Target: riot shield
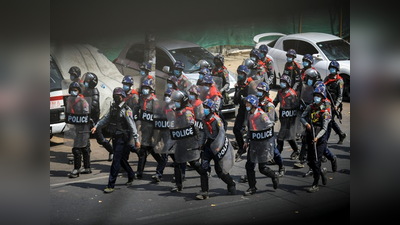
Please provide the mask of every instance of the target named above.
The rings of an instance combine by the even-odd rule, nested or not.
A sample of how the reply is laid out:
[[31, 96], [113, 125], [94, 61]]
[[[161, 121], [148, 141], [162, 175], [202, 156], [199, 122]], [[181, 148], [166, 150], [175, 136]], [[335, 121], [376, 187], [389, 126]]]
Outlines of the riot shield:
[[138, 119], [136, 122], [136, 124], [139, 136], [139, 141], [143, 147], [154, 147], [155, 143], [155, 139], [158, 139], [159, 131], [154, 129], [154, 113], [158, 111], [160, 106], [159, 101], [155, 96], [148, 98], [142, 96], [139, 101], [140, 109], [138, 113]]
[[164, 101], [160, 101], [160, 107], [159, 107], [155, 110], [154, 117], [154, 130], [158, 131], [158, 136], [157, 134], [154, 138], [154, 143], [155, 141], [154, 149], [155, 153], [164, 154], [174, 154], [175, 150], [174, 148], [175, 142], [175, 140], [172, 140], [170, 135], [170, 131], [169, 130], [170, 124], [168, 120], [168, 117], [175, 117], [175, 113], [172, 108], [173, 104], [174, 103], [167, 103]]
[[219, 77], [217, 72], [217, 75], [212, 75], [213, 80], [215, 84], [214, 84], [218, 90], [222, 90], [221, 89], [223, 86], [223, 79], [220, 75]]
[[82, 148], [87, 146], [90, 136], [90, 110], [91, 98], [85, 98], [80, 95], [77, 96], [69, 96], [66, 100], [65, 104], [66, 124], [66, 128], [67, 128], [64, 132], [64, 145], [77, 148]]
[[194, 115], [189, 109], [184, 109], [179, 111], [175, 111], [173, 115], [167, 115], [167, 119], [168, 119], [171, 138], [173, 140], [176, 142], [175, 151], [175, 161], [178, 163], [183, 163], [199, 159], [200, 155], [199, 145], [199, 141], [197, 133], [199, 132], [197, 127], [195, 125], [195, 120]]
[[255, 80], [251, 81], [248, 85], [249, 86], [248, 89], [248, 95], [252, 94], [255, 95], [257, 94], [257, 89], [256, 89], [258, 84], [262, 82], [262, 80]]
[[307, 105], [311, 104], [313, 100], [313, 94], [314, 90], [313, 86], [309, 86], [309, 85], [303, 83], [302, 89], [300, 97], [300, 105], [299, 109], [297, 113], [296, 124], [295, 123], [296, 134], [300, 135], [304, 135], [305, 129], [304, 125], [303, 125], [300, 120], [303, 112], [306, 109]]
[[198, 129], [199, 131], [197, 135], [198, 135], [199, 143], [199, 145], [204, 135], [204, 123], [203, 125], [204, 109], [203, 104], [197, 104], [199, 105], [194, 105], [193, 108], [194, 113], [195, 117], [195, 125]]
[[[225, 130], [222, 126], [218, 134], [214, 140], [210, 145], [210, 148], [214, 155], [216, 155], [218, 159], [217, 163], [219, 164], [222, 170], [225, 174], [229, 173], [232, 168], [233, 167], [235, 158], [234, 153], [234, 149], [226, 135]], [[218, 121], [221, 123], [222, 125], [222, 121]]]
[[269, 119], [267, 113], [260, 113], [254, 112], [257, 114], [250, 114], [248, 120], [250, 139], [249, 151], [250, 157], [251, 162], [256, 163], [265, 163], [273, 159], [275, 142], [274, 133], [274, 122]]

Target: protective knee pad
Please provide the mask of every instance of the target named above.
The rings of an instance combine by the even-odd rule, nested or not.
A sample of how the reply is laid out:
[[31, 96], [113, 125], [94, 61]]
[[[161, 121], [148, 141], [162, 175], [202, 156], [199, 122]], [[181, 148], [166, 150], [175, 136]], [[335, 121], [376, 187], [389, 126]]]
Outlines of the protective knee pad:
[[271, 177], [275, 177], [275, 175], [274, 171], [267, 166], [268, 165], [263, 164], [259, 164], [259, 169], [260, 173], [261, 173], [267, 176], [273, 178]]

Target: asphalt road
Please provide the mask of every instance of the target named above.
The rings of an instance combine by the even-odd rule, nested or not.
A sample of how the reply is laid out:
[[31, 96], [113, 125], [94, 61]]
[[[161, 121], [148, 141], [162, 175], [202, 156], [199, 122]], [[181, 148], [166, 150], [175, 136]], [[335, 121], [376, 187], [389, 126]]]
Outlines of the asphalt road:
[[[302, 177], [309, 167], [299, 169], [292, 166], [296, 161], [290, 159], [291, 149], [286, 141], [282, 155], [287, 174], [280, 180], [280, 184], [277, 190], [273, 189], [271, 180], [260, 173], [256, 167], [257, 186], [258, 192], [251, 196], [243, 196], [244, 191], [248, 190], [248, 184], [239, 182], [241, 176], [245, 174], [245, 154], [233, 167], [231, 174], [237, 184], [237, 195], [226, 195], [227, 189], [225, 184], [212, 172], [210, 180], [210, 198], [202, 201], [194, 199], [196, 195], [200, 190], [200, 179], [195, 170], [187, 170], [183, 191], [179, 193], [171, 193], [170, 189], [173, 185], [173, 174], [172, 159], [168, 162], [163, 179], [160, 183], [154, 183], [151, 178], [155, 171], [156, 164], [154, 159], [149, 155], [143, 179], [134, 181], [132, 186], [128, 187], [123, 184], [127, 181], [126, 173], [122, 170], [117, 180], [114, 193], [104, 194], [103, 190], [107, 184], [111, 162], [107, 162], [108, 152], [98, 145], [95, 139], [91, 139], [92, 152], [91, 157], [92, 174], [83, 174], [74, 180], [67, 177], [68, 173], [73, 169], [73, 165], [68, 163], [72, 156], [71, 147], [64, 146], [62, 137], [56, 136], [50, 140], [50, 220], [51, 224], [256, 224], [260, 223], [267, 224], [328, 224], [349, 223], [350, 213], [350, 103], [344, 103], [343, 116], [341, 127], [348, 136], [342, 145], [337, 145], [338, 137], [333, 130], [328, 144], [330, 149], [338, 158], [338, 172], [332, 173], [330, 161], [322, 165], [328, 169], [328, 182], [326, 186], [320, 185], [320, 191], [316, 193], [309, 193], [305, 190], [312, 185], [313, 177]], [[232, 130], [235, 118], [231, 116], [228, 120], [228, 138], [234, 142]], [[137, 154], [131, 154], [130, 161], [132, 168], [136, 171], [137, 161]], [[278, 170], [278, 165], [271, 165], [271, 169]], [[275, 127], [275, 131], [279, 131], [279, 122]]]

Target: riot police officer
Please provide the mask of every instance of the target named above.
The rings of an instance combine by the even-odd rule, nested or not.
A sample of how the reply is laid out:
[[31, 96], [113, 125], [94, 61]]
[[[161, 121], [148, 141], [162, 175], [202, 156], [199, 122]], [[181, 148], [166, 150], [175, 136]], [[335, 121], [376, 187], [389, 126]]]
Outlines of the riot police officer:
[[277, 174], [267, 166], [267, 162], [273, 158], [275, 147], [274, 132], [273, 130], [274, 122], [269, 119], [267, 114], [263, 110], [259, 108], [259, 99], [254, 95], [248, 95], [245, 100], [246, 102], [246, 110], [249, 112], [248, 117], [248, 126], [247, 139], [243, 147], [245, 149], [249, 148], [247, 156], [246, 169], [247, 179], [248, 177], [249, 189], [245, 193], [245, 195], [251, 195], [255, 193], [257, 189], [255, 186], [256, 185], [255, 164], [258, 163], [260, 172], [268, 177], [272, 179], [274, 189], [277, 189], [279, 183], [279, 179]]
[[215, 83], [217, 89], [218, 89], [222, 96], [222, 104], [220, 109], [222, 109], [222, 105], [228, 103], [229, 101], [229, 97], [228, 93], [230, 86], [228, 69], [224, 66], [224, 58], [221, 54], [218, 54], [214, 57], [214, 61], [215, 67], [212, 69], [211, 74], [213, 76], [213, 80]]
[[287, 62], [285, 64], [283, 74], [285, 74], [289, 75], [291, 82], [290, 84], [289, 82], [290, 87], [298, 94], [296, 95], [300, 95], [302, 84], [301, 74], [300, 67], [298, 63], [294, 61], [297, 55], [296, 51], [293, 49], [289, 49], [286, 54], [287, 58]]
[[[69, 175], [70, 178], [74, 178], [79, 177], [80, 172], [83, 171], [86, 173], [90, 173], [90, 159], [89, 155], [90, 148], [87, 146], [90, 141], [90, 136], [88, 132], [90, 128], [88, 121], [90, 110], [90, 106], [88, 102], [82, 94], [81, 86], [78, 82], [74, 81], [69, 85], [69, 90], [70, 95], [67, 100], [66, 111], [68, 119], [67, 121], [69, 130], [64, 133], [64, 138], [69, 137], [73, 139], [73, 145], [72, 151], [74, 158], [74, 168]], [[81, 167], [82, 155], [84, 155], [84, 167], [82, 170]], [[69, 119], [71, 118], [77, 118], [75, 119]], [[85, 168], [88, 168], [87, 172]], [[63, 141], [66, 143], [68, 141]]]
[[157, 165], [156, 172], [157, 179], [161, 179], [166, 163], [167, 157], [163, 155], [155, 153], [153, 148], [155, 143], [154, 138], [155, 135], [159, 135], [159, 131], [154, 130], [154, 113], [157, 112], [160, 107], [159, 105], [159, 101], [154, 93], [154, 84], [152, 78], [144, 81], [141, 85], [142, 94], [139, 102], [140, 108], [140, 126], [139, 131], [141, 135], [141, 147], [138, 152], [139, 157], [137, 171], [137, 178], [142, 178], [148, 154], [151, 154], [153, 158], [157, 161]]
[[327, 131], [331, 116], [330, 108], [325, 104], [326, 100], [325, 91], [323, 87], [319, 86], [315, 88], [314, 93], [313, 103], [307, 106], [305, 110], [302, 115], [301, 121], [306, 128], [307, 132], [307, 137], [308, 151], [307, 156], [309, 165], [313, 171], [313, 176], [314, 180], [312, 185], [307, 191], [313, 193], [319, 191], [319, 179], [322, 178], [322, 184], [325, 185], [327, 184], [326, 168], [321, 168], [321, 162], [322, 156], [326, 148], [327, 142]]
[[267, 56], [268, 52], [268, 48], [267, 45], [263, 44], [261, 45], [260, 45], [258, 49], [260, 53], [261, 59], [261, 60], [265, 65], [264, 67], [266, 71], [266, 75], [268, 76], [264, 76], [263, 81], [267, 83], [268, 85], [272, 85], [275, 77], [275, 72], [273, 67], [273, 63], [272, 59]]
[[171, 96], [171, 101], [175, 104], [174, 109], [175, 113], [168, 116], [169, 127], [171, 134], [171, 139], [176, 141], [175, 153], [174, 155], [175, 161], [174, 168], [175, 186], [171, 188], [171, 192], [179, 192], [183, 189], [182, 164], [189, 162], [190, 166], [196, 170], [199, 174], [200, 163], [199, 162], [200, 157], [199, 142], [199, 134], [198, 127], [195, 126], [195, 116], [193, 110], [193, 108], [188, 106], [189, 98], [187, 93], [180, 90], [174, 91]]
[[236, 154], [236, 158], [239, 158], [245, 151], [243, 148], [244, 143], [242, 131], [245, 129], [245, 123], [244, 125], [246, 114], [246, 108], [244, 98], [248, 96], [249, 84], [253, 81], [251, 77], [248, 77], [249, 73], [249, 69], [244, 65], [240, 65], [237, 69], [238, 78], [237, 83], [235, 86], [235, 92], [233, 101], [235, 105], [239, 105], [237, 115], [234, 124], [233, 131], [239, 149]]
[[328, 140], [332, 129], [339, 135], [339, 140], [337, 144], [342, 144], [344, 140], [347, 136], [347, 134], [343, 132], [335, 120], [335, 116], [341, 115], [342, 105], [343, 89], [344, 83], [343, 78], [339, 75], [340, 67], [339, 63], [333, 59], [330, 63], [328, 67], [330, 74], [325, 78], [324, 82], [327, 88], [327, 98], [331, 101], [332, 105], [332, 117], [328, 131]]
[[188, 79], [183, 73], [184, 67], [185, 69], [185, 64], [179, 60], [175, 62], [173, 72], [173, 76], [175, 76], [178, 78], [178, 82], [177, 86], [178, 90], [180, 90], [186, 92], [188, 95], [188, 90], [192, 84], [191, 83]]
[[215, 171], [218, 176], [227, 186], [228, 194], [232, 195], [236, 194], [236, 185], [229, 173], [234, 163], [234, 155], [233, 148], [227, 137], [221, 120], [215, 112], [215, 103], [210, 99], [206, 99], [203, 103], [204, 113], [203, 124], [205, 125], [204, 132], [200, 147], [203, 151], [202, 158], [202, 163], [199, 172], [201, 179], [201, 192], [196, 197], [197, 199], [202, 200], [209, 198], [208, 192], [209, 190], [209, 178], [207, 172], [211, 170], [211, 160], [214, 160], [214, 165]]
[[104, 193], [109, 193], [113, 192], [116, 180], [121, 166], [128, 174], [128, 181], [125, 185], [131, 185], [135, 176], [135, 174], [128, 162], [131, 147], [140, 148], [140, 143], [138, 140], [139, 137], [133, 117], [133, 113], [130, 107], [122, 100], [127, 96], [121, 87], [118, 87], [113, 90], [113, 96], [114, 102], [111, 106], [110, 110], [91, 130], [92, 134], [96, 132], [97, 128], [107, 126], [107, 132], [111, 134], [114, 151], [114, 155], [110, 171], [107, 188], [104, 189]]
[[297, 145], [295, 141], [296, 136], [295, 121], [296, 121], [298, 105], [299, 105], [297, 95], [295, 91], [290, 87], [291, 81], [289, 75], [283, 74], [281, 78], [280, 83], [281, 89], [279, 89], [277, 94], [273, 102], [275, 107], [280, 103], [279, 118], [281, 126], [277, 138], [277, 147], [280, 153], [282, 153], [284, 141], [287, 140], [293, 150], [291, 155], [291, 159], [294, 160], [298, 158], [300, 152]]

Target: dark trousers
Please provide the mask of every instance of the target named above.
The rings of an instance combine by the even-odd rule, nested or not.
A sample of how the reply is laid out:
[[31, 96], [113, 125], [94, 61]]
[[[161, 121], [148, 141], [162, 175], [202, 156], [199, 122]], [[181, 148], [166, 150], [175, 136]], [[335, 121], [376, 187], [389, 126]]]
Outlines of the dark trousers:
[[340, 135], [344, 134], [343, 133], [341, 129], [334, 119], [335, 119], [336, 114], [334, 113], [332, 113], [332, 117], [327, 129], [326, 134], [327, 132], [327, 140], [329, 140], [332, 128], [334, 130], [336, 134]]
[[97, 143], [103, 146], [109, 153], [109, 154], [113, 154], [114, 151], [112, 146], [109, 142], [104, 136], [102, 130], [103, 129], [97, 129], [95, 135]]
[[241, 131], [245, 118], [245, 114], [244, 112], [242, 116], [242, 114], [238, 114], [238, 116], [236, 117], [233, 129], [233, 132], [239, 148], [238, 152], [243, 152], [243, 146], [244, 144], [243, 135]]
[[[247, 154], [247, 161], [245, 165], [247, 178], [249, 183], [249, 187], [251, 188], [255, 188], [256, 183], [255, 168], [255, 163], [251, 162], [250, 155], [251, 154]], [[259, 170], [260, 172], [268, 177], [273, 178], [275, 177], [275, 175], [274, 171], [269, 168], [266, 163], [258, 163]]]
[[145, 165], [147, 161], [147, 157], [150, 153], [157, 162], [156, 173], [160, 175], [163, 175], [163, 172], [164, 170], [168, 159], [166, 154], [161, 154], [155, 153], [152, 147], [150, 146], [142, 146], [140, 150], [138, 152], [138, 158], [139, 156], [137, 171], [138, 175], [142, 175]]
[[313, 176], [314, 180], [313, 185], [318, 185], [319, 180], [321, 175], [321, 162], [322, 156], [324, 153], [326, 149], [327, 141], [327, 136], [326, 132], [321, 138], [319, 138], [316, 144], [316, 151], [312, 142], [312, 136], [308, 131], [307, 133], [307, 137], [308, 149], [307, 156], [308, 164], [312, 170], [313, 172]]
[[123, 137], [113, 137], [112, 139], [114, 154], [113, 160], [111, 166], [109, 177], [108, 186], [110, 188], [114, 188], [117, 177], [121, 166], [128, 174], [128, 179], [133, 179], [135, 175], [135, 174], [128, 162], [130, 152], [130, 148], [127, 144]]

